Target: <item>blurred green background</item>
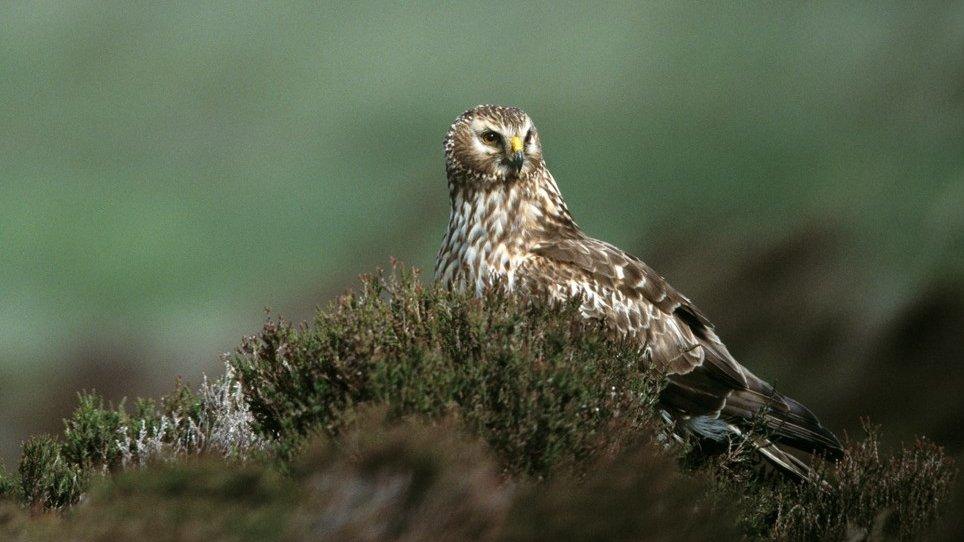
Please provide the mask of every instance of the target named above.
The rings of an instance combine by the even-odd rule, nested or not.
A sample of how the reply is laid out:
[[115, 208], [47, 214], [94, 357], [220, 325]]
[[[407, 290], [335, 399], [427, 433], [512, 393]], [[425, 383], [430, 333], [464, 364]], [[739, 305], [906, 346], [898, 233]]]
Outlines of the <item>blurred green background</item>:
[[166, 392], [178, 374], [191, 381], [219, 370], [218, 356], [260, 325], [265, 309], [299, 320], [393, 255], [429, 270], [448, 215], [440, 139], [456, 115], [478, 102], [524, 107], [540, 127], [549, 164], [582, 227], [641, 256], [705, 309], [738, 358], [810, 406], [840, 432], [853, 430], [860, 415], [869, 415], [896, 439], [923, 432], [961, 450], [964, 303], [964, 3], [829, 5], [774, 3], [564, 5], [557, 3], [448, 4], [188, 3], [159, 5], [101, 2], [5, 2], [0, 5], [0, 456], [10, 466], [26, 434], [57, 429], [80, 388], [95, 388], [112, 398]]

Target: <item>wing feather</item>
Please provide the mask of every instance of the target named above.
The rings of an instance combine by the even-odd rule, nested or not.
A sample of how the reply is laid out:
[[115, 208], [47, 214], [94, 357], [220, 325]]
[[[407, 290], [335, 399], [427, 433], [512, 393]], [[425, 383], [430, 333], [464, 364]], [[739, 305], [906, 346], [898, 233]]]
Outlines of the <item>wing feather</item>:
[[713, 416], [743, 424], [761, 414], [775, 441], [809, 452], [818, 452], [837, 457], [841, 449], [837, 438], [822, 426], [814, 415], [800, 403], [782, 395], [735, 360], [717, 335], [710, 321], [691, 301], [676, 290], [661, 276], [642, 261], [607, 243], [586, 237], [541, 242], [531, 251], [536, 257], [525, 270], [527, 274], [535, 274], [543, 285], [559, 296], [584, 295], [584, 312], [587, 316], [602, 319], [621, 334], [637, 338], [646, 348], [650, 361], [666, 368], [670, 382], [662, 396], [663, 406], [683, 416]]

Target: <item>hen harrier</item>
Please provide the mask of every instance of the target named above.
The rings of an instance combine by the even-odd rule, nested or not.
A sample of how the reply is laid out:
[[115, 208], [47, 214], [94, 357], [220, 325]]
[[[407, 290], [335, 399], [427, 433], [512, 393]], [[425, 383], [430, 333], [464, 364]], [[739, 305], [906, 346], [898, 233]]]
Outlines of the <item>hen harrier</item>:
[[489, 284], [499, 283], [511, 290], [523, 289], [558, 300], [579, 296], [584, 317], [604, 320], [613, 331], [639, 343], [646, 361], [665, 368], [669, 381], [659, 400], [663, 413], [675, 422], [677, 431], [723, 442], [731, 435], [740, 435], [760, 415], [772, 440], [753, 439], [757, 451], [780, 468], [804, 479], [810, 475], [809, 466], [786, 449], [837, 457], [842, 453], [840, 443], [803, 404], [781, 394], [734, 359], [719, 338], [710, 322], [693, 304], [642, 261], [612, 245], [587, 236], [574, 221], [543, 158], [538, 132], [525, 112], [513, 107], [478, 106], [457, 117], [443, 141], [452, 212], [436, 264], [435, 277], [444, 287], [481, 293]]

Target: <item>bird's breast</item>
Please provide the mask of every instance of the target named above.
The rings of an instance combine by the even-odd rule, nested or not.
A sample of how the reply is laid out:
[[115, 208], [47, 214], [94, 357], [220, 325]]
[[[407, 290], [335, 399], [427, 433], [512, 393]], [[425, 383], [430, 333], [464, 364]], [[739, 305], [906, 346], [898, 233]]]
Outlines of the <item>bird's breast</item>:
[[436, 278], [444, 287], [461, 291], [473, 291], [478, 295], [489, 286], [503, 285], [512, 290], [515, 286], [516, 272], [525, 260], [525, 256], [507, 243], [495, 243], [485, 240], [478, 241], [455, 244], [443, 248], [436, 270]]
[[435, 272], [436, 279], [444, 287], [461, 291], [472, 290], [478, 295], [488, 286], [499, 284], [514, 288], [516, 281], [516, 272], [527, 258], [525, 235], [520, 225], [520, 215], [511, 194], [497, 193], [454, 201], [447, 231], [438, 255]]

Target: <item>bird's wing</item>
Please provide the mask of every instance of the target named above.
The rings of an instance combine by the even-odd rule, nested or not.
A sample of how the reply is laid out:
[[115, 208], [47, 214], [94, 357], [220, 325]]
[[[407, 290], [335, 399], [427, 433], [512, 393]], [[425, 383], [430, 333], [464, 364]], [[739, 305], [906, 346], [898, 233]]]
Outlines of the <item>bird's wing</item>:
[[640, 260], [607, 243], [589, 238], [580, 238], [540, 243], [531, 251], [546, 261], [532, 265], [544, 273], [556, 275], [548, 279], [586, 297], [593, 316], [604, 319], [622, 334], [637, 337], [650, 348], [652, 362], [664, 367], [670, 375], [688, 374], [710, 362], [705, 370], [712, 370], [716, 378], [734, 387], [746, 387], [745, 369], [734, 361], [716, 336], [708, 319], [685, 297], [668, 284], [665, 279]]
[[527, 273], [535, 273], [539, 281], [565, 295], [583, 295], [583, 311], [589, 316], [601, 319], [622, 334], [639, 339], [649, 360], [668, 371], [669, 383], [662, 397], [663, 405], [685, 416], [712, 416], [734, 421], [746, 421], [760, 414], [776, 439], [803, 450], [828, 452], [834, 456], [841, 448], [835, 436], [821, 426], [816, 417], [800, 403], [782, 395], [735, 360], [717, 335], [711, 323], [693, 303], [667, 283], [665, 279], [640, 260], [605, 242], [583, 237], [542, 242], [532, 250], [537, 259], [530, 263]]

